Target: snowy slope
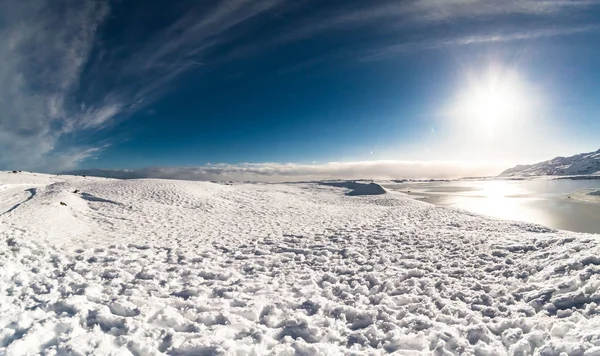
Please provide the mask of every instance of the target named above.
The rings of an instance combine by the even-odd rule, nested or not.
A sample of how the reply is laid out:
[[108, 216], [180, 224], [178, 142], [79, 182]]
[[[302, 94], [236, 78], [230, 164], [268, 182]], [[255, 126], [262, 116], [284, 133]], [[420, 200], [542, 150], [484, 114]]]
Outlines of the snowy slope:
[[562, 176], [575, 175], [585, 175], [600, 174], [600, 150], [594, 152], [584, 153], [569, 157], [557, 157], [551, 160], [538, 163], [531, 165], [519, 165], [502, 172], [499, 176], [539, 176], [558, 175]]
[[373, 196], [347, 196], [347, 189], [308, 184], [288, 185], [223, 185], [201, 182], [111, 179], [0, 173], [0, 355], [385, 355], [600, 355], [600, 251], [599, 236], [561, 232], [530, 224], [492, 220], [466, 212], [432, 206], [394, 192]]

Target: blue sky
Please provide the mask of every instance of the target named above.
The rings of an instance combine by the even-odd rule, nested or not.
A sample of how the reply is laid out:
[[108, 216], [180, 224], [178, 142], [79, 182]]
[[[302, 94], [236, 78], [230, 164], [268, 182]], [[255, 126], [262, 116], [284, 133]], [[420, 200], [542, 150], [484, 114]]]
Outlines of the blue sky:
[[490, 175], [512, 165], [600, 149], [599, 91], [600, 35], [600, 1], [486, 1], [482, 0], [328, 1], [239, 0], [219, 1], [165, 1], [17, 0], [0, 3], [0, 168], [51, 171], [82, 169], [140, 169], [146, 167], [218, 167], [225, 172], [239, 172], [248, 167], [274, 172], [296, 168], [304, 177], [340, 174], [340, 163], [362, 177]]

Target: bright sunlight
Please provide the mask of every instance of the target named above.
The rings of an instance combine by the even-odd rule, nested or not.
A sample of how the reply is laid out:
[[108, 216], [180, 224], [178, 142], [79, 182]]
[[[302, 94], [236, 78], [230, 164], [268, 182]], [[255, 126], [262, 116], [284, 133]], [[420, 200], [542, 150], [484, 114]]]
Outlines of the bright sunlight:
[[486, 134], [490, 137], [496, 136], [498, 130], [505, 129], [517, 120], [522, 118], [529, 108], [529, 104], [532, 100], [517, 74], [511, 71], [494, 68], [485, 73], [473, 74], [469, 76], [468, 84], [460, 96], [458, 102], [457, 116], [468, 121], [468, 125], [477, 133]]

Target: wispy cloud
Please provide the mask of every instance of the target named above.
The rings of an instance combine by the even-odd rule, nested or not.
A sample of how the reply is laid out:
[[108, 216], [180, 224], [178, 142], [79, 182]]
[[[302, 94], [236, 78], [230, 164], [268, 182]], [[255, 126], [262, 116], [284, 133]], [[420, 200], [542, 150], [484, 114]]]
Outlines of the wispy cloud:
[[396, 44], [382, 47], [364, 56], [363, 60], [377, 60], [412, 51], [421, 50], [427, 50], [445, 47], [470, 45], [475, 44], [490, 43], [507, 42], [540, 38], [561, 36], [573, 34], [600, 30], [600, 25], [586, 25], [586, 26], [538, 29], [532, 31], [512, 32], [470, 35], [443, 39], [427, 39], [420, 42], [413, 42]]
[[[354, 54], [354, 58], [380, 59], [410, 51], [471, 44], [520, 40], [563, 35], [598, 30], [596, 25], [585, 25], [587, 10], [600, 5], [600, 0], [533, 0], [511, 1], [479, 0], [422, 0], [362, 2], [343, 2], [343, 6], [319, 1], [287, 2], [283, 0], [226, 0], [215, 2], [188, 2], [179, 14], [139, 39], [112, 43], [101, 35], [112, 23], [111, 8], [123, 3], [106, 0], [23, 0], [19, 1], [0, 1], [0, 166], [27, 169], [70, 169], [82, 160], [97, 154], [103, 145], [92, 143], [65, 144], [68, 140], [115, 126], [121, 120], [151, 103], [173, 88], [176, 80], [192, 70], [208, 71], [221, 59], [259, 52], [269, 47], [283, 46], [289, 42], [339, 32], [350, 37], [331, 50]], [[487, 28], [482, 20], [517, 14], [536, 18], [532, 26], [500, 32]], [[436, 34], [436, 26], [450, 26], [463, 20], [478, 22], [476, 35], [449, 31], [442, 40]], [[252, 39], [247, 35], [273, 16], [276, 31]], [[299, 58], [297, 62], [320, 63], [325, 52], [311, 58]], [[366, 33], [355, 42], [353, 35], [357, 31]], [[553, 28], [547, 24], [561, 22]], [[290, 64], [300, 69], [303, 64]]]
[[119, 118], [127, 116], [156, 99], [169, 90], [172, 82], [186, 72], [202, 66], [203, 57], [235, 35], [232, 30], [253, 17], [278, 4], [280, 0], [236, 0], [222, 1], [210, 8], [196, 3], [182, 15], [143, 41], [143, 45], [136, 43], [106, 48], [98, 33], [107, 25], [111, 9], [109, 1], [97, 0], [22, 0], [24, 1], [0, 1], [0, 166], [28, 169], [69, 169], [87, 157], [97, 153], [100, 147], [94, 144], [83, 146], [63, 148], [60, 143], [80, 132], [101, 130], [114, 125]]
[[600, 9], [600, 0], [532, 0], [510, 1], [482, 0], [409, 0], [405, 1], [350, 2], [345, 6], [332, 6], [314, 7], [314, 12], [309, 11], [264, 44], [264, 46], [278, 46], [297, 41], [325, 38], [335, 38], [337, 44], [325, 53], [319, 53], [314, 57], [302, 59], [300, 64], [291, 64], [280, 72], [292, 71], [344, 58], [347, 62], [350, 58], [369, 61], [378, 60], [413, 52], [446, 47], [529, 40], [598, 31], [598, 21], [592, 14]]
[[[219, 2], [213, 7], [197, 5], [190, 8], [181, 16], [161, 31], [145, 40], [143, 46], [134, 49], [119, 47], [111, 49], [94, 63], [95, 74], [102, 75], [109, 71], [113, 77], [112, 81], [118, 84], [136, 82], [136, 86], [120, 85], [115, 89], [119, 97], [126, 97], [129, 102], [135, 103], [134, 108], [144, 105], [169, 90], [168, 84], [189, 70], [203, 70], [207, 61], [211, 63], [215, 61], [215, 50], [244, 34], [243, 27], [244, 23], [280, 4], [283, 0], [229, 0]], [[122, 52], [130, 52], [130, 56], [124, 59], [120, 58]]]
[[58, 8], [54, 8], [55, 2], [30, 0], [10, 2], [6, 1], [0, 2], [1, 25], [0, 30], [0, 164], [22, 167], [36, 167], [53, 150], [64, 131], [63, 127], [77, 127], [78, 112], [70, 107], [69, 93], [78, 86], [78, 79], [91, 51], [98, 28], [108, 13], [108, 8], [105, 3], [85, 0], [79, 1], [56, 1]]
[[84, 174], [105, 177], [127, 179], [152, 178], [191, 180], [211, 180], [224, 181], [229, 180], [277, 182], [334, 179], [409, 179], [436, 178], [440, 179], [495, 175], [507, 168], [503, 165], [491, 162], [461, 161], [389, 161], [333, 162], [323, 164], [267, 163], [248, 163], [235, 165], [225, 164], [216, 164], [194, 167], [156, 167], [133, 170], [84, 170], [72, 172], [78, 174]]
[[562, 19], [583, 14], [592, 7], [600, 5], [600, 0], [531, 0], [509, 1], [485, 0], [410, 0], [401, 2], [395, 1], [361, 2], [359, 6], [354, 5], [335, 7], [306, 18], [299, 23], [293, 25], [293, 29], [280, 34], [277, 39], [281, 41], [286, 41], [317, 36], [333, 31], [342, 31], [350, 29], [370, 28], [399, 29], [405, 30], [470, 20], [487, 20], [503, 16], [526, 15], [545, 17], [559, 15]]

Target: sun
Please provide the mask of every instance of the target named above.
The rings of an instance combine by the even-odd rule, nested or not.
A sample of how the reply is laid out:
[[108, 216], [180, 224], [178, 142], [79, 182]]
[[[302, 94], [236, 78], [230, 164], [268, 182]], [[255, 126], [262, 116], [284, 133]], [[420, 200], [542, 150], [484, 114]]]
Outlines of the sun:
[[487, 72], [470, 75], [468, 83], [459, 95], [454, 116], [463, 121], [475, 132], [494, 136], [497, 131], [510, 125], [521, 118], [528, 109], [528, 94], [515, 72], [497, 69], [492, 69]]
[[472, 114], [476, 116], [481, 120], [488, 121], [494, 121], [498, 120], [511, 111], [511, 109], [514, 105], [514, 99], [505, 93], [494, 90], [487, 90], [485, 91], [474, 93], [471, 107]]
[[516, 87], [513, 83], [496, 83], [496, 81], [492, 81], [471, 89], [472, 93], [469, 95], [472, 99], [468, 99], [467, 108], [468, 114], [478, 120], [490, 123], [497, 123], [500, 119], [509, 120], [518, 110], [521, 105], [521, 99], [515, 95], [518, 91]]

